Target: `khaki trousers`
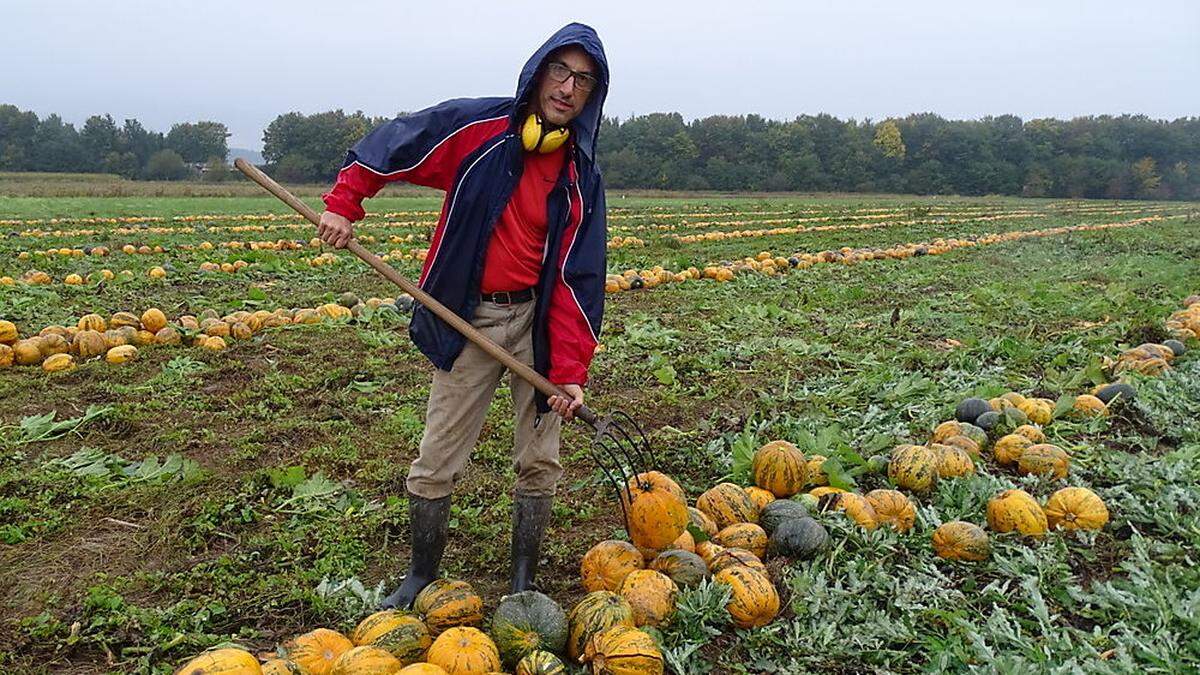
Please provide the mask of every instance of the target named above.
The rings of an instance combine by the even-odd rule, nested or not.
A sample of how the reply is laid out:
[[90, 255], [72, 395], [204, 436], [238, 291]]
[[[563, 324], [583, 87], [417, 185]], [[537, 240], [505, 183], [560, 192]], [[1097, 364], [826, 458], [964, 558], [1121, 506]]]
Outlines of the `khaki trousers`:
[[[435, 370], [428, 403], [425, 429], [417, 457], [411, 465], [407, 480], [408, 491], [426, 499], [437, 499], [451, 494], [463, 472], [480, 434], [490, 404], [506, 368], [469, 340], [450, 371]], [[514, 460], [516, 477], [515, 492], [520, 495], [552, 496], [563, 472], [559, 457], [561, 418], [552, 411], [538, 417], [534, 398], [535, 388], [510, 372], [510, 386], [515, 417]], [[536, 302], [531, 301], [508, 306], [481, 301], [472, 322], [474, 326], [525, 364], [533, 366], [532, 328]]]

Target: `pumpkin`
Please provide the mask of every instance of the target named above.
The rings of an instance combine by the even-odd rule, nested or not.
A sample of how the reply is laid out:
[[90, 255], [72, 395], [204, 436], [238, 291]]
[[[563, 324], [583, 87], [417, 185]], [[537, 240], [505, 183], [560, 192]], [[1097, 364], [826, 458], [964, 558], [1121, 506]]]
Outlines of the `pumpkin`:
[[306, 675], [300, 666], [294, 662], [286, 659], [274, 658], [262, 663], [261, 670], [262, 675]]
[[436, 636], [451, 627], [480, 625], [482, 618], [482, 600], [468, 582], [443, 578], [434, 581], [420, 591], [414, 600], [413, 609], [416, 613], [423, 617], [432, 635]]
[[756, 451], [752, 461], [752, 474], [755, 485], [769, 491], [778, 498], [789, 497], [801, 491], [808, 481], [808, 473], [807, 464], [803, 453], [788, 441], [779, 440], [766, 443]]
[[644, 567], [643, 555], [630, 543], [617, 540], [606, 540], [595, 545], [583, 556], [580, 569], [582, 584], [586, 591], [592, 592], [600, 590], [617, 591], [625, 577], [631, 572]]
[[829, 546], [830, 540], [828, 533], [824, 527], [813, 518], [791, 519], [779, 526], [771, 536], [769, 550], [772, 556], [782, 556], [795, 559], [811, 559], [824, 550]]
[[446, 629], [436, 638], [428, 651], [427, 661], [442, 668], [450, 675], [481, 675], [501, 669], [501, 660], [496, 646], [490, 638], [477, 628], [466, 626], [454, 626]]
[[732, 483], [721, 483], [701, 494], [696, 503], [698, 508], [712, 519], [718, 530], [722, 529], [732, 524], [742, 522], [756, 522], [757, 513], [753, 504], [742, 488]]
[[537, 591], [522, 591], [502, 598], [493, 615], [490, 633], [499, 651], [502, 660], [507, 664], [514, 664], [530, 653], [539, 650], [561, 652], [566, 644], [568, 632], [567, 616], [561, 607], [549, 597]]
[[1026, 400], [1024, 396], [1017, 392], [1008, 392], [1001, 395], [1001, 398], [1009, 402], [1011, 406], [1016, 407]]
[[717, 555], [726, 549], [710, 540], [706, 540], [696, 545], [695, 553], [701, 557], [705, 564], [711, 566], [712, 562], [716, 555]]
[[47, 372], [58, 372], [70, 370], [75, 367], [74, 357], [69, 354], [55, 354], [45, 359], [42, 364], [42, 368]]
[[903, 534], [911, 529], [915, 521], [915, 508], [911, 501], [902, 493], [895, 490], [878, 489], [868, 492], [864, 497], [874, 510], [879, 525], [888, 525]]
[[665, 490], [673, 494], [681, 501], [686, 502], [686, 494], [676, 481], [660, 471], [649, 471], [636, 474], [626, 482], [627, 491], [619, 491], [620, 498], [624, 507], [628, 509], [631, 503], [630, 495], [635, 499], [639, 493], [649, 491], [656, 488]]
[[844, 489], [830, 486], [820, 486], [809, 491], [808, 495], [814, 498], [819, 499], [829, 495], [838, 494], [846, 492]]
[[1106, 416], [1108, 413], [1107, 405], [1098, 398], [1088, 393], [1077, 396], [1072, 407], [1073, 412], [1079, 416], [1085, 418]]
[[178, 318], [178, 323], [180, 327], [186, 330], [194, 331], [199, 330], [199, 324], [196, 317], [189, 315], [184, 315]]
[[937, 478], [938, 456], [934, 450], [923, 446], [909, 445], [901, 445], [893, 450], [888, 467], [888, 477], [895, 485], [917, 492], [923, 492], [929, 490], [934, 484]]
[[18, 330], [13, 322], [5, 320], [0, 320], [0, 344], [10, 345], [19, 339]]
[[1129, 384], [1119, 382], [1101, 386], [1095, 393], [1095, 396], [1108, 406], [1113, 405], [1114, 400], [1121, 403], [1132, 401], [1136, 395], [1136, 390]]
[[109, 349], [105, 356], [105, 360], [110, 363], [117, 364], [128, 362], [136, 358], [137, 354], [137, 348], [131, 345], [121, 345]]
[[241, 340], [252, 338], [252, 332], [249, 326], [242, 322], [236, 322], [230, 326], [230, 334], [233, 338]]
[[77, 324], [79, 331], [89, 330], [93, 330], [98, 332], [102, 332], [106, 330], [108, 326], [104, 318], [98, 314], [90, 313], [80, 318]]
[[40, 347], [41, 341], [40, 337], [19, 340], [12, 346], [15, 362], [20, 365], [33, 365], [42, 362], [43, 358]]
[[944, 440], [953, 436], [960, 434], [961, 430], [960, 422], [954, 421], [947, 421], [939, 424], [933, 431], [931, 439], [931, 443], [940, 443]]
[[990, 543], [986, 532], [977, 525], [962, 521], [954, 521], [939, 526], [932, 535], [932, 546], [937, 556], [946, 559], [964, 561], [981, 561], [987, 559], [990, 554]]
[[746, 567], [734, 566], [717, 573], [714, 578], [714, 582], [728, 585], [731, 590], [731, 595], [726, 607], [735, 625], [744, 629], [753, 628], [765, 625], [775, 618], [779, 611], [780, 601], [778, 594], [766, 574], [761, 573]]
[[748, 567], [764, 574], [768, 573], [762, 560], [748, 550], [735, 548], [726, 548], [714, 554], [708, 564], [710, 573], [714, 575], [726, 569], [736, 566]]
[[822, 467], [827, 458], [821, 455], [812, 455], [807, 457], [806, 463], [807, 481], [807, 486], [822, 486], [828, 484], [828, 477]]
[[[627, 505], [625, 509], [626, 529], [636, 547], [655, 551], [664, 549], [679, 537], [689, 522], [686, 501], [680, 488], [664, 475], [652, 472], [631, 478]], [[650, 474], [658, 474], [656, 478], [649, 478]]]
[[759, 515], [759, 524], [769, 536], [779, 524], [787, 519], [809, 517], [807, 509], [801, 503], [788, 499], [774, 501], [763, 508]]
[[582, 660], [591, 664], [591, 673], [607, 675], [661, 675], [664, 671], [663, 656], [653, 638], [645, 632], [629, 626], [617, 625], [595, 635], [586, 647]]
[[675, 612], [675, 603], [678, 589], [673, 581], [664, 574], [655, 570], [637, 570], [628, 574], [622, 583], [619, 593], [629, 604], [632, 609], [634, 624], [638, 626], [659, 626], [668, 622]]
[[987, 508], [987, 518], [989, 526], [992, 530], [1002, 533], [1016, 531], [1024, 535], [1037, 536], [1044, 534], [1048, 527], [1047, 517], [1040, 506], [1028, 493], [1018, 489], [1010, 489], [1002, 492], [988, 501]]
[[708, 515], [694, 507], [688, 507], [689, 518], [689, 522], [709, 537], [714, 536], [718, 530], [717, 526]]
[[0, 344], [0, 367], [9, 367], [13, 365], [14, 359], [14, 353], [11, 347], [6, 344]]
[[567, 654], [572, 659], [578, 660], [584, 655], [586, 647], [595, 635], [615, 626], [634, 627], [633, 612], [628, 601], [620, 595], [607, 591], [595, 591], [587, 595], [574, 606], [568, 616], [568, 629]]
[[878, 524], [878, 517], [872, 505], [862, 496], [856, 493], [847, 492], [839, 493], [833, 502], [834, 508], [842, 511], [857, 524], [867, 530], [874, 530]]
[[1090, 489], [1083, 487], [1067, 487], [1057, 491], [1049, 498], [1044, 508], [1049, 528], [1070, 530], [1081, 529], [1099, 530], [1109, 521], [1109, 512], [1103, 500]]
[[767, 546], [767, 534], [759, 525], [752, 523], [735, 523], [719, 531], [713, 539], [717, 543], [728, 548], [732, 547], [741, 548], [749, 551], [761, 559], [765, 554]]
[[341, 655], [334, 663], [330, 675], [393, 675], [403, 667], [402, 663], [394, 656], [383, 648], [372, 646], [358, 646], [350, 649]]
[[319, 628], [294, 638], [283, 646], [288, 659], [295, 662], [309, 675], [330, 675], [334, 662], [343, 654], [353, 647], [351, 641], [338, 632], [323, 628]]
[[140, 319], [143, 328], [152, 333], [156, 333], [167, 326], [167, 319], [164, 313], [160, 310], [156, 308], [150, 308], [143, 312]]
[[[695, 548], [695, 541], [693, 536], [686, 528], [679, 537], [663, 550], [680, 550], [690, 552], [694, 552]], [[639, 549], [646, 561], [653, 560], [661, 551], [650, 549]]]
[[937, 469], [939, 478], [961, 477], [975, 473], [975, 467], [970, 454], [962, 448], [949, 445], [942, 445]]
[[319, 306], [317, 311], [321, 317], [327, 318], [333, 320], [342, 320], [352, 318], [349, 308], [333, 303], [327, 303]]
[[662, 573], [672, 580], [679, 587], [693, 587], [698, 585], [709, 576], [708, 567], [700, 556], [691, 552], [680, 550], [669, 550], [660, 554], [650, 563], [649, 568]]
[[755, 507], [756, 510], [760, 515], [763, 508], [777, 499], [770, 491], [755, 486], [745, 487], [745, 492]]
[[416, 663], [405, 667], [398, 671], [396, 675], [448, 675], [444, 669], [436, 665], [428, 663]]
[[1065, 451], [1055, 445], [1047, 444], [1037, 444], [1029, 447], [1021, 454], [1018, 460], [1018, 471], [1024, 475], [1035, 475], [1048, 476], [1053, 479], [1065, 478], [1069, 469], [1069, 457]]
[[361, 621], [349, 637], [356, 646], [373, 645], [387, 650], [400, 661], [401, 665], [414, 663], [421, 660], [433, 641], [424, 622], [414, 614], [393, 610], [384, 610], [370, 615]]
[[980, 456], [980, 444], [974, 439], [964, 434], [958, 434], [942, 441], [941, 445], [956, 447], [960, 448], [964, 450], [974, 457]]
[[154, 340], [156, 344], [177, 345], [181, 343], [182, 339], [179, 333], [173, 328], [168, 326], [161, 329], [154, 334]]
[[43, 357], [47, 357], [56, 354], [62, 354], [70, 352], [70, 345], [66, 339], [61, 335], [55, 334], [50, 334], [40, 337], [38, 345], [39, 350]]
[[1022, 453], [1034, 443], [1026, 434], [1014, 433], [1002, 437], [995, 442], [992, 449], [993, 455], [997, 462], [1002, 465], [1011, 465], [1017, 462]]
[[205, 652], [197, 656], [176, 671], [176, 675], [261, 675], [262, 669], [258, 661], [253, 654], [241, 649], [231, 648], [224, 648]]
[[1053, 412], [1053, 406], [1042, 399], [1032, 398], [1027, 398], [1016, 407], [1027, 416], [1031, 422], [1039, 425], [1043, 425], [1047, 424], [1051, 421]]
[[120, 311], [113, 314], [108, 323], [110, 328], [118, 328], [128, 326], [135, 328], [140, 328], [141, 324], [139, 317], [129, 312]]
[[553, 653], [542, 650], [535, 650], [524, 657], [516, 664], [515, 675], [565, 675], [566, 671], [565, 664]]
[[991, 407], [987, 401], [980, 398], [968, 398], [960, 402], [956, 408], [955, 415], [957, 421], [961, 423], [972, 423], [981, 415], [991, 410]]
[[201, 324], [201, 330], [207, 335], [215, 337], [229, 337], [231, 333], [230, 325], [218, 319], [206, 319]]
[[201, 348], [211, 351], [221, 351], [226, 349], [227, 345], [223, 337], [213, 336], [208, 337], [204, 337], [198, 344]]
[[130, 343], [136, 346], [144, 346], [154, 344], [155, 340], [154, 334], [148, 331], [143, 330], [137, 330], [135, 333]]

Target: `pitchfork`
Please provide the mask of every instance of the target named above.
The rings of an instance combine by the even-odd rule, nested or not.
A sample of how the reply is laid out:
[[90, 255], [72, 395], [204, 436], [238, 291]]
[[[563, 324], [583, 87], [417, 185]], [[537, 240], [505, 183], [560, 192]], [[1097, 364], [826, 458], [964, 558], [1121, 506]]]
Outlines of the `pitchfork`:
[[[620, 499], [623, 512], [633, 500], [631, 488], [640, 473], [653, 466], [655, 460], [644, 431], [629, 414], [615, 410], [611, 415], [601, 416], [585, 405], [576, 410], [575, 415], [595, 429], [590, 455], [619, 495], [623, 490], [625, 498]], [[468, 322], [414, 284], [377, 256], [364, 248], [354, 239], [345, 246], [351, 252], [490, 355], [546, 396], [559, 396], [570, 399], [570, 395], [481, 333]], [[319, 225], [320, 219], [315, 211], [259, 169], [239, 157], [234, 164], [239, 170], [315, 225]]]

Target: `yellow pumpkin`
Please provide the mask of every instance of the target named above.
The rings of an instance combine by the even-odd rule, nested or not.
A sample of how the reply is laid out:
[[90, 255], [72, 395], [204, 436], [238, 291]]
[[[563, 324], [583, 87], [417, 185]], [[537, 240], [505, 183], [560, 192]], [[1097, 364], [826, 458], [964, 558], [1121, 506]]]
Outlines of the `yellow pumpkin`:
[[18, 330], [13, 322], [5, 320], [0, 320], [0, 344], [11, 345], [19, 339]]
[[209, 337], [205, 337], [198, 343], [201, 348], [211, 351], [221, 351], [226, 349], [227, 345], [225, 341], [222, 337], [213, 336]]
[[932, 535], [932, 545], [936, 555], [944, 559], [976, 562], [987, 559], [990, 554], [990, 544], [986, 532], [978, 526], [964, 521], [954, 521], [939, 526]]
[[286, 659], [275, 658], [267, 661], [262, 664], [261, 669], [262, 675], [306, 675], [300, 666], [294, 662]]
[[941, 443], [945, 440], [953, 436], [960, 435], [962, 428], [960, 423], [956, 421], [947, 421], [939, 424], [934, 430], [931, 439], [930, 443]]
[[1029, 424], [1025, 424], [1016, 428], [1013, 433], [1023, 436], [1035, 444], [1040, 443], [1044, 443], [1046, 439], [1044, 433], [1040, 427]]
[[1014, 464], [1025, 450], [1034, 443], [1026, 435], [1014, 433], [1002, 437], [993, 444], [992, 451], [997, 463], [1005, 466]]
[[820, 486], [809, 491], [808, 494], [813, 497], [819, 499], [828, 495], [834, 494], [845, 493], [845, 489], [829, 486]]
[[57, 354], [61, 354], [70, 352], [70, 345], [66, 339], [61, 335], [57, 334], [49, 334], [41, 336], [38, 346], [43, 357], [48, 357]]
[[839, 493], [833, 504], [835, 508], [842, 511], [857, 524], [867, 530], [874, 530], [878, 524], [878, 517], [870, 503], [860, 494], [848, 492]]
[[13, 365], [14, 359], [14, 353], [12, 348], [6, 344], [0, 344], [0, 367], [9, 367]]
[[257, 659], [254, 655], [242, 649], [230, 648], [225, 648], [205, 652], [194, 658], [176, 671], [176, 675], [261, 675], [263, 671]]
[[413, 663], [422, 659], [433, 641], [424, 622], [415, 614], [394, 610], [384, 610], [370, 615], [361, 621], [349, 637], [356, 646], [372, 645], [386, 649], [403, 664]]
[[877, 523], [881, 525], [888, 525], [903, 534], [911, 529], [915, 521], [915, 508], [911, 501], [901, 492], [894, 490], [877, 489], [867, 493], [865, 498], [875, 512]]
[[341, 634], [329, 629], [319, 628], [294, 638], [283, 646], [288, 659], [298, 664], [309, 675], [330, 675], [334, 662], [353, 647], [351, 641]]
[[774, 619], [779, 612], [780, 602], [778, 594], [767, 575], [743, 566], [733, 566], [718, 572], [714, 577], [714, 582], [728, 585], [731, 590], [731, 596], [726, 608], [736, 626], [744, 629], [753, 628], [765, 625]]
[[1037, 475], [1048, 476], [1052, 479], [1061, 479], [1066, 477], [1069, 469], [1069, 457], [1065, 451], [1055, 445], [1047, 444], [1037, 444], [1029, 447], [1023, 451], [1018, 460], [1018, 471], [1024, 475]]
[[710, 571], [714, 575], [726, 569], [737, 566], [746, 567], [767, 575], [767, 570], [760, 558], [746, 549], [734, 548], [722, 548], [711, 557], [711, 561], [707, 563]]
[[1088, 394], [1084, 394], [1076, 397], [1073, 407], [1073, 412], [1079, 416], [1086, 418], [1108, 416], [1108, 409], [1104, 402], [1095, 396]]
[[582, 660], [591, 665], [591, 672], [598, 675], [661, 675], [664, 671], [663, 657], [653, 638], [644, 632], [632, 627], [621, 625], [616, 625], [596, 634], [587, 645]]
[[901, 487], [917, 492], [923, 492], [928, 490], [936, 483], [938, 464], [938, 454], [933, 450], [924, 446], [910, 445], [901, 445], [893, 450], [888, 466], [888, 477], [892, 482]]
[[973, 439], [964, 435], [956, 435], [944, 440], [941, 445], [956, 447], [963, 449], [973, 457], [980, 457], [980, 448], [978, 443]]
[[230, 333], [233, 338], [241, 340], [249, 339], [252, 335], [252, 332], [248, 325], [242, 322], [235, 322], [230, 328]]
[[330, 675], [393, 675], [403, 667], [402, 663], [394, 656], [383, 648], [368, 645], [354, 647], [343, 653], [334, 663]]
[[604, 590], [616, 592], [620, 587], [621, 583], [628, 574], [644, 567], [643, 555], [630, 543], [617, 540], [606, 540], [594, 545], [583, 557], [580, 568], [582, 586], [589, 592]]
[[449, 627], [435, 639], [428, 651], [427, 661], [442, 668], [450, 675], [483, 675], [501, 669], [501, 662], [497, 647], [489, 637], [477, 628], [466, 626]]
[[690, 524], [694, 525], [709, 537], [714, 536], [718, 530], [712, 519], [702, 511], [694, 507], [688, 507], [689, 518]]
[[46, 372], [59, 372], [74, 369], [75, 365], [74, 357], [71, 354], [59, 353], [46, 358], [41, 365]]
[[767, 547], [768, 539], [765, 531], [759, 525], [752, 523], [736, 523], [721, 529], [713, 539], [718, 544], [727, 548], [741, 548], [749, 551], [760, 559], [764, 557]]
[[1046, 533], [1048, 526], [1047, 517], [1040, 506], [1028, 493], [1018, 489], [1010, 489], [1002, 492], [990, 500], [987, 505], [987, 518], [990, 529], [1001, 533], [1015, 531], [1025, 535], [1038, 536]]
[[107, 323], [103, 317], [94, 313], [90, 313], [80, 318], [78, 322], [77, 326], [80, 331], [87, 330], [93, 330], [101, 333], [107, 329]]
[[396, 675], [448, 675], [444, 669], [436, 665], [428, 663], [416, 663], [405, 667], [398, 671]]
[[732, 483], [721, 483], [701, 494], [696, 503], [698, 508], [712, 519], [718, 530], [738, 522], [757, 522], [757, 512], [753, 503], [742, 488]]
[[416, 597], [413, 604], [413, 610], [424, 618], [431, 634], [435, 636], [452, 627], [480, 625], [482, 618], [482, 599], [466, 581], [446, 579], [437, 579], [422, 590]]
[[949, 445], [934, 446], [940, 450], [938, 465], [938, 474], [939, 478], [961, 477], [970, 475], [975, 473], [975, 466], [969, 453], [960, 447]]
[[706, 540], [696, 544], [695, 549], [696, 554], [699, 555], [706, 565], [711, 566], [713, 558], [725, 549], [721, 546], [710, 540]]
[[110, 328], [119, 328], [125, 326], [129, 326], [136, 329], [140, 327], [140, 319], [132, 313], [123, 311], [113, 314], [108, 323]]
[[571, 610], [568, 616], [568, 626], [567, 655], [574, 660], [581, 659], [587, 646], [595, 635], [616, 625], [634, 627], [632, 609], [627, 601], [620, 595], [606, 591], [598, 591], [589, 594], [579, 601]]
[[317, 311], [321, 316], [332, 320], [349, 319], [352, 315], [349, 309], [336, 303], [327, 303], [320, 306]]
[[745, 487], [745, 492], [755, 506], [756, 511], [760, 512], [768, 504], [777, 498], [769, 491], [755, 486]]
[[141, 323], [144, 329], [152, 333], [156, 333], [167, 326], [168, 321], [164, 313], [160, 310], [156, 308], [149, 308], [142, 313], [141, 318]]
[[1026, 415], [1030, 421], [1041, 426], [1047, 424], [1051, 421], [1053, 412], [1053, 405], [1049, 404], [1042, 399], [1029, 398], [1017, 405], [1018, 409]]
[[668, 622], [675, 612], [675, 603], [678, 589], [673, 581], [665, 575], [655, 570], [641, 569], [632, 572], [626, 576], [621, 585], [619, 592], [631, 606], [634, 623], [638, 626], [659, 626]]
[[827, 458], [821, 455], [811, 455], [806, 459], [808, 481], [807, 485], [812, 486], [821, 486], [828, 485], [828, 478], [822, 467]]
[[12, 346], [15, 362], [20, 365], [34, 365], [39, 363], [44, 359], [40, 347], [42, 338], [38, 337], [19, 340]]
[[154, 341], [157, 344], [172, 345], [177, 345], [181, 343], [182, 339], [180, 335], [174, 328], [168, 326], [158, 330], [154, 335]]
[[137, 348], [131, 345], [124, 345], [111, 348], [106, 354], [105, 359], [108, 363], [118, 364], [125, 363], [136, 358], [138, 352]]
[[752, 462], [752, 474], [755, 485], [769, 491], [778, 498], [786, 498], [800, 492], [808, 481], [808, 467], [803, 453], [788, 441], [776, 440], [763, 445], [755, 452]]
[[1057, 491], [1049, 498], [1044, 508], [1049, 528], [1070, 530], [1081, 529], [1099, 530], [1109, 521], [1109, 512], [1103, 500], [1090, 489], [1083, 487], [1067, 487]]

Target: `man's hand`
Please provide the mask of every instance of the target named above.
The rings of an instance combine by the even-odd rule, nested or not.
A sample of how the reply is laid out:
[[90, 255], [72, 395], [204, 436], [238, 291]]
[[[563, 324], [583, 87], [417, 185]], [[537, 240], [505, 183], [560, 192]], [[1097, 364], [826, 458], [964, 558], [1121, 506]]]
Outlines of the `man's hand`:
[[318, 235], [323, 242], [337, 248], [344, 248], [353, 237], [353, 225], [348, 219], [336, 213], [325, 211], [321, 214], [318, 230]]
[[569, 421], [573, 419], [575, 411], [583, 405], [584, 401], [584, 396], [582, 387], [575, 384], [566, 384], [561, 386], [562, 390], [571, 397], [570, 399], [558, 396], [553, 396], [548, 399], [549, 406], [565, 420]]

